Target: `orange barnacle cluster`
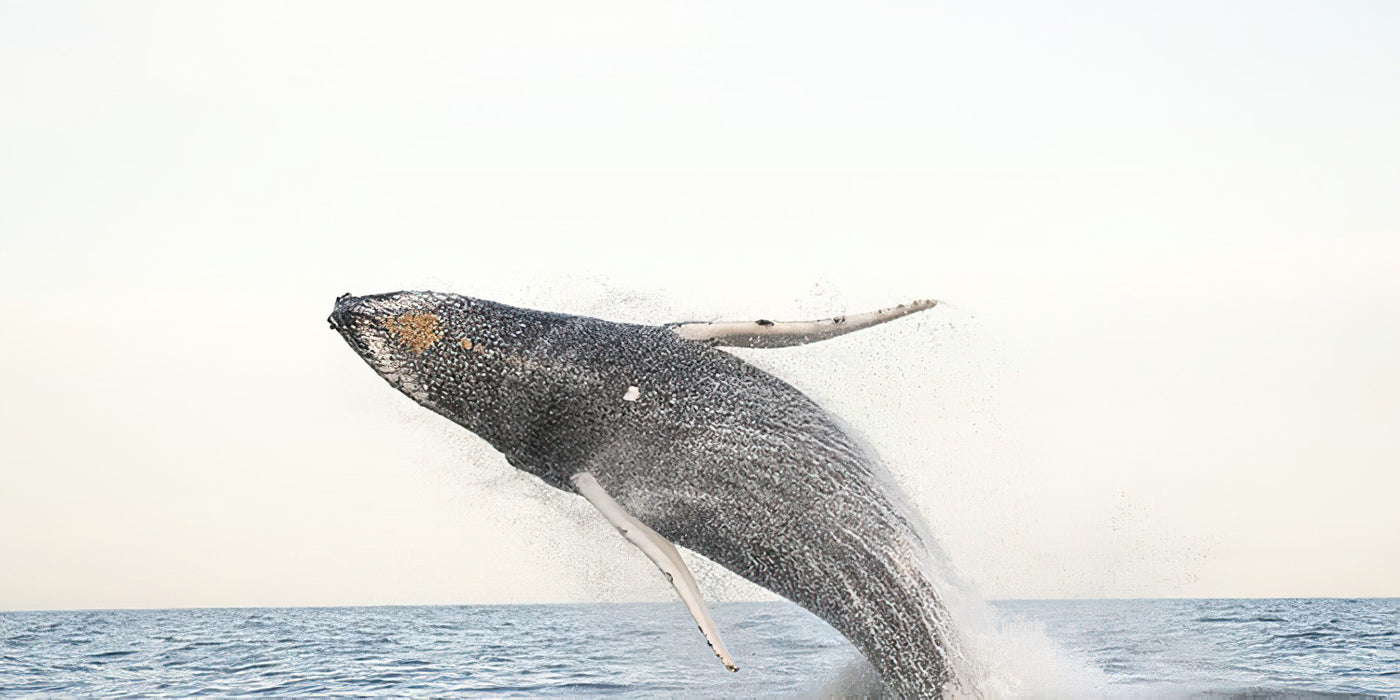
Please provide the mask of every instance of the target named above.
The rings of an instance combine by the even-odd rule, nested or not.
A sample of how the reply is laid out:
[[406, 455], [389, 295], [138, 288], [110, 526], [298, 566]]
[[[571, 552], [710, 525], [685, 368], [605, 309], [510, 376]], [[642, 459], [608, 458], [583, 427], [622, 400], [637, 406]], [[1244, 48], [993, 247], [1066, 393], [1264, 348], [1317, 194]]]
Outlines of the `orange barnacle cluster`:
[[429, 313], [408, 313], [380, 321], [382, 327], [396, 336], [412, 353], [421, 354], [445, 336], [438, 315]]

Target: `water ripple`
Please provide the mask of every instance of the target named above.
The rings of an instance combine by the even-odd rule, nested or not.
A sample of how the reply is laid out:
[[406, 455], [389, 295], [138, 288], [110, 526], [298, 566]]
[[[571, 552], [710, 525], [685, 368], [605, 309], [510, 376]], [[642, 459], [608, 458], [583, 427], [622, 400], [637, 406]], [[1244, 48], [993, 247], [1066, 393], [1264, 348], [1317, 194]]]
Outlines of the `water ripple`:
[[[855, 658], [853, 649], [825, 624], [786, 602], [715, 605], [715, 616], [744, 671], [730, 675], [718, 665], [680, 604], [125, 611], [0, 613], [0, 695], [124, 696], [129, 695], [514, 695], [733, 696], [813, 694], [821, 680], [841, 677]], [[1246, 697], [1268, 694], [1400, 694], [1400, 600], [1163, 601], [1021, 601], [996, 604], [1004, 616], [1037, 621], [1049, 636], [1088, 659], [1106, 675], [1110, 694]]]

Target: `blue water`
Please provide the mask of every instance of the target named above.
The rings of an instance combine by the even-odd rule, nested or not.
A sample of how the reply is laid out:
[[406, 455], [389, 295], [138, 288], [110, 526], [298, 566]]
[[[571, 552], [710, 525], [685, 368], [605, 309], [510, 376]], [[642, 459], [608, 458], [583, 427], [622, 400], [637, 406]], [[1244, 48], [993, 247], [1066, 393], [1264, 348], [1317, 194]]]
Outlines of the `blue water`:
[[[864, 688], [857, 653], [826, 625], [787, 602], [715, 604], [713, 613], [742, 671], [728, 674], [711, 654], [680, 603], [660, 604], [91, 611], [0, 613], [0, 695], [371, 694], [407, 695], [504, 694], [687, 696], [819, 695]], [[1099, 669], [1099, 684], [1075, 694], [1158, 696], [1219, 695], [1400, 694], [1400, 599], [1174, 600], [1016, 601], [993, 604], [1007, 624], [1049, 637], [1069, 662]]]

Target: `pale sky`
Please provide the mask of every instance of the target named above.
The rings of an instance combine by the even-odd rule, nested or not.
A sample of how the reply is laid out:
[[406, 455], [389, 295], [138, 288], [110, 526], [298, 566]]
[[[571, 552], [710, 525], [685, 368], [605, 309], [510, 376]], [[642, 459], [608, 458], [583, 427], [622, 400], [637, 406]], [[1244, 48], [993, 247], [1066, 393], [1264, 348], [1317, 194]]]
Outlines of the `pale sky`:
[[[953, 565], [988, 597], [1400, 596], [1400, 5], [1388, 2], [961, 3], [651, 2], [529, 3], [0, 3], [0, 533], [0, 609], [671, 599], [665, 581], [585, 503], [519, 475], [479, 440], [392, 391], [324, 323], [336, 295], [426, 288], [626, 321], [811, 317], [861, 311], [930, 295], [950, 303], [916, 317], [811, 347], [743, 353], [816, 397], [865, 434], [917, 500]], [[712, 597], [753, 596], [721, 571], [700, 571]]]

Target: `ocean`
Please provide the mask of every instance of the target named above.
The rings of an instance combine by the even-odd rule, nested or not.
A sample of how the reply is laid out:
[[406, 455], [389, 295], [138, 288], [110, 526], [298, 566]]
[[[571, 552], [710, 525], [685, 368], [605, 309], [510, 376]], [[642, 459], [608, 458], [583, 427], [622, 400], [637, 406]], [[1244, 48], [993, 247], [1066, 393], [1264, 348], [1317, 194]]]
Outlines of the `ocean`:
[[[0, 613], [0, 696], [228, 695], [515, 695], [672, 697], [825, 696], [868, 692], [874, 687], [856, 651], [824, 623], [789, 602], [719, 603], [711, 608], [741, 671], [727, 673], [709, 650], [680, 603], [65, 611]], [[1245, 697], [1400, 696], [1400, 599], [1173, 599], [1169, 600], [1012, 601], [992, 603], [1008, 634], [1040, 635], [1052, 641], [1059, 663], [1086, 669], [1084, 686], [1037, 687], [1033, 669], [1015, 691], [1028, 696]]]

